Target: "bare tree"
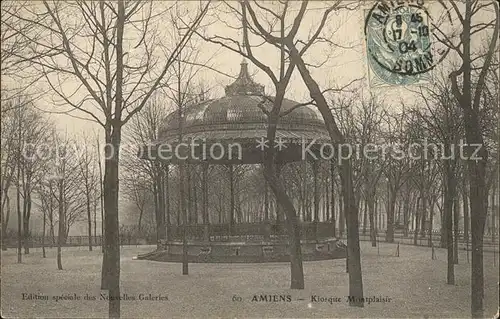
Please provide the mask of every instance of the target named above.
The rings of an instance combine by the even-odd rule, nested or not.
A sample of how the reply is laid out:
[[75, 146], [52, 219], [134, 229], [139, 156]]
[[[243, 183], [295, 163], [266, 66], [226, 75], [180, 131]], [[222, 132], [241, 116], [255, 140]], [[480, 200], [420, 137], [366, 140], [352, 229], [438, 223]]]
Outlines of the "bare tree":
[[42, 237], [41, 241], [42, 249], [42, 258], [46, 258], [45, 240], [46, 234], [46, 226], [48, 221], [47, 218], [48, 216], [53, 215], [54, 205], [50, 187], [46, 187], [40, 186], [38, 190], [38, 195], [40, 199], [41, 203], [40, 207], [42, 211], [43, 215]]
[[[165, 92], [167, 96], [178, 110], [172, 115], [176, 115], [178, 123], [178, 143], [182, 143], [183, 139], [183, 135], [184, 109], [191, 104], [200, 102], [206, 98], [204, 84], [200, 82], [199, 87], [201, 93], [196, 91], [196, 86], [193, 81], [201, 67], [207, 67], [212, 69], [208, 64], [209, 60], [200, 64], [199, 56], [202, 52], [198, 42], [193, 41], [189, 41], [183, 49], [179, 53], [176, 63], [176, 67], [172, 68], [172, 83]], [[188, 222], [188, 213], [186, 209], [186, 188], [190, 189], [186, 179], [186, 169], [185, 164], [182, 160], [178, 165], [179, 175], [179, 214], [182, 215], [183, 230], [182, 240], [183, 244], [182, 267], [182, 274], [187, 276], [189, 272], [188, 259], [186, 226]], [[164, 188], [168, 185], [163, 182], [168, 180], [169, 168], [168, 163], [166, 164], [166, 176], [161, 168], [157, 177], [158, 197], [158, 203], [162, 210], [168, 202], [163, 201], [167, 195]], [[180, 23], [176, 27], [178, 32], [177, 37], [182, 37], [182, 29], [181, 25], [186, 23], [180, 19]], [[170, 215], [166, 217], [169, 223]], [[163, 164], [158, 164], [160, 169], [162, 165]], [[206, 195], [206, 191], [202, 192]]]
[[389, 152], [384, 165], [384, 176], [386, 177], [387, 193], [387, 223], [386, 242], [394, 242], [394, 220], [397, 197], [403, 185], [407, 182], [412, 170], [411, 161], [408, 156], [399, 157], [398, 152], [409, 148], [410, 140], [407, 129], [408, 115], [405, 109], [399, 111], [384, 117], [385, 123], [384, 131], [385, 137], [385, 141], [390, 147], [388, 148]]
[[150, 197], [151, 189], [149, 179], [139, 175], [136, 175], [133, 177], [123, 179], [124, 184], [123, 193], [135, 206], [139, 214], [137, 218], [137, 234], [140, 238], [142, 235], [142, 229], [143, 217], [147, 208], [146, 205]]
[[0, 153], [1, 159], [0, 187], [1, 195], [1, 218], [2, 226], [1, 230], [2, 234], [2, 250], [7, 250], [5, 243], [5, 238], [10, 215], [10, 203], [9, 190], [15, 181], [16, 165], [17, 161], [15, 159], [18, 155], [18, 146], [16, 142], [18, 133], [17, 122], [18, 118], [17, 114], [19, 114], [13, 110], [2, 112], [0, 129], [1, 135], [2, 152]]
[[78, 159], [78, 163], [79, 177], [82, 182], [84, 188], [84, 192], [87, 215], [87, 219], [89, 247], [89, 251], [92, 251], [92, 223], [91, 210], [94, 202], [98, 200], [97, 186], [98, 184], [98, 176], [96, 171], [95, 162], [95, 150], [91, 148], [87, 141], [88, 140], [86, 136], [83, 136], [84, 141], [83, 144], [83, 150], [79, 151], [80, 155]]
[[[325, 97], [325, 93], [320, 88], [317, 82], [310, 74], [308, 65], [304, 59], [304, 55], [311, 46], [317, 41], [321, 39], [320, 35], [330, 13], [335, 10], [344, 9], [348, 9], [351, 3], [342, 3], [338, 1], [326, 9], [323, 14], [320, 24], [313, 35], [306, 41], [299, 41], [304, 44], [300, 49], [296, 46], [299, 42], [294, 39], [296, 34], [290, 33], [285, 37], [278, 38], [268, 32], [257, 22], [257, 18], [253, 10], [249, 9], [251, 17], [257, 28], [264, 36], [265, 40], [278, 45], [286, 46], [291, 62], [296, 64], [300, 74], [309, 92], [324, 120], [332, 142], [339, 144], [345, 144], [345, 139], [338, 126], [331, 112], [330, 107]], [[344, 207], [347, 216], [348, 234], [348, 256], [349, 278], [349, 295], [354, 297], [348, 301], [351, 306], [363, 306], [363, 290], [359, 242], [358, 211], [354, 194], [354, 190], [351, 161], [347, 154], [338, 154], [343, 157], [340, 163], [340, 173], [342, 184], [342, 189], [344, 200]], [[308, 1], [303, 1], [301, 5], [300, 10], [294, 21], [293, 30], [297, 30], [308, 5]], [[344, 152], [348, 150], [342, 148]]]
[[28, 53], [31, 43], [30, 38], [37, 38], [39, 35], [36, 25], [43, 16], [39, 16], [34, 20], [19, 19], [19, 14], [33, 6], [33, 3], [29, 1], [6, 0], [1, 2], [1, 15], [0, 19], [1, 25], [0, 29], [1, 55], [0, 59], [1, 65], [1, 99], [2, 103], [1, 110], [2, 114], [10, 109], [26, 106], [34, 101], [44, 93], [42, 92], [36, 92], [32, 89], [33, 85], [43, 77], [43, 75], [35, 72], [30, 68], [33, 56]]
[[[437, 39], [450, 48], [450, 52], [459, 61], [457, 67], [449, 73], [453, 94], [463, 112], [464, 120], [465, 137], [467, 145], [480, 145], [479, 160], [468, 159], [467, 163], [469, 176], [472, 247], [471, 292], [471, 313], [473, 317], [483, 317], [484, 284], [483, 267], [483, 245], [484, 229], [487, 213], [485, 204], [487, 200], [486, 183], [486, 169], [489, 155], [484, 140], [484, 131], [481, 123], [482, 101], [486, 87], [486, 78], [492, 65], [492, 61], [496, 51], [499, 34], [499, 27], [500, 15], [497, 1], [469, 1], [461, 2], [453, 0], [449, 4], [449, 9], [443, 1], [443, 4], [454, 18], [458, 29], [449, 34], [438, 25], [436, 27]], [[485, 51], [475, 49], [471, 40], [478, 37], [481, 32], [486, 32], [490, 36]]]
[[[165, 239], [165, 225], [163, 203], [163, 196], [160, 183], [164, 175], [158, 162], [150, 161], [146, 161], [137, 157], [137, 150], [134, 148], [128, 152], [124, 152], [123, 164], [126, 169], [124, 173], [125, 193], [135, 204], [140, 211], [139, 222], [139, 229], [144, 211], [144, 202], [147, 192], [151, 192], [154, 198], [157, 241], [158, 246], [161, 239]], [[146, 145], [152, 141], [158, 140], [158, 136], [161, 124], [167, 115], [168, 107], [163, 105], [164, 97], [156, 93], [131, 122], [125, 133], [125, 140], [131, 145], [137, 146]]]
[[[280, 57], [280, 62], [277, 74], [272, 70], [270, 66], [265, 64], [262, 59], [258, 59], [253, 53], [249, 33], [256, 32], [254, 27], [255, 21], [250, 21], [247, 11], [251, 10], [247, 2], [241, 2], [241, 8], [237, 8], [226, 2], [227, 7], [241, 20], [241, 26], [243, 33], [243, 41], [241, 42], [216, 35], [208, 37], [198, 33], [203, 39], [222, 46], [247, 58], [267, 74], [274, 84], [275, 97], [266, 96], [263, 92], [252, 92], [261, 98], [260, 107], [267, 117], [267, 139], [270, 143], [264, 154], [264, 176], [275, 196], [278, 204], [282, 207], [286, 215], [286, 224], [290, 241], [291, 285], [291, 289], [304, 289], [304, 281], [300, 237], [297, 214], [295, 208], [280, 179], [275, 159], [276, 155], [274, 144], [277, 125], [282, 114], [281, 107], [292, 74], [295, 68], [295, 63], [287, 63], [284, 46], [278, 46]], [[288, 4], [285, 4], [281, 13], [274, 14], [280, 22], [279, 31], [283, 37], [285, 33], [285, 20]], [[296, 27], [288, 32], [296, 33], [298, 28]]]
[[36, 147], [42, 144], [46, 143], [47, 137], [46, 133], [50, 125], [48, 121], [43, 117], [41, 112], [34, 108], [32, 102], [26, 102], [21, 96], [15, 99], [11, 99], [6, 102], [8, 104], [17, 104], [2, 114], [2, 144], [3, 148], [2, 155], [1, 190], [2, 198], [2, 234], [5, 234], [8, 225], [10, 208], [7, 204], [10, 200], [9, 195], [9, 189], [14, 183], [19, 192], [19, 212], [22, 218], [18, 220], [22, 225], [22, 241], [24, 244], [25, 253], [29, 253], [30, 239], [29, 221], [31, 216], [32, 196], [33, 190], [39, 182], [43, 168], [46, 163], [33, 156]]
[[[0, 115], [2, 123], [2, 158], [1, 189], [2, 241], [4, 238], [9, 220], [10, 208], [9, 204], [10, 200], [8, 192], [15, 176], [16, 166], [17, 161], [13, 159], [18, 157], [20, 151], [16, 152], [21, 146], [20, 142], [16, 143], [15, 137], [20, 138], [20, 134], [17, 134], [17, 125], [15, 125], [15, 118], [20, 119], [19, 113], [14, 112], [15, 109], [29, 105], [32, 101], [25, 92], [26, 86], [19, 85], [19, 71], [26, 67], [26, 60], [20, 57], [30, 41], [23, 34], [31, 33], [34, 25], [32, 21], [21, 22], [15, 17], [27, 3], [20, 1], [3, 1], [0, 6], [1, 14], [0, 18], [1, 24], [0, 31], [1, 41], [1, 88], [0, 92], [1, 98]], [[2, 245], [2, 249], [6, 249], [5, 245]], [[21, 171], [19, 167], [19, 176]]]
[[[304, 61], [303, 57], [306, 52], [316, 41], [329, 41], [319, 36], [330, 13], [335, 10], [348, 7], [338, 1], [330, 6], [325, 11], [318, 27], [307, 41], [298, 40], [298, 31], [307, 8], [308, 2], [303, 0], [292, 25], [288, 25], [286, 17], [289, 6], [288, 2], [281, 2], [265, 8], [262, 4], [251, 4], [247, 1], [242, 1], [242, 9], [238, 10], [229, 4], [226, 5], [241, 18], [244, 41], [243, 45], [232, 39], [219, 36], [202, 38], [221, 45], [246, 57], [267, 74], [273, 83], [276, 96], [271, 101], [273, 105], [270, 110], [263, 109], [268, 118], [268, 126], [267, 139], [271, 144], [265, 153], [265, 164], [266, 178], [279, 203], [284, 209], [287, 216], [287, 224], [291, 241], [291, 258], [292, 288], [303, 288], [303, 280], [300, 245], [297, 223], [297, 215], [293, 203], [286, 193], [284, 187], [278, 177], [274, 159], [274, 139], [276, 135], [276, 126], [281, 116], [288, 112], [281, 112], [280, 107], [291, 75], [296, 66], [312, 97], [312, 101], [301, 105], [310, 104], [314, 101], [325, 121], [327, 129], [333, 142], [342, 144], [345, 140], [337, 125], [323, 92], [309, 73], [308, 64]], [[363, 299], [358, 227], [358, 217], [352, 182], [351, 164], [348, 158], [341, 164], [341, 172], [345, 209], [348, 214], [348, 232], [349, 268], [351, 305], [363, 306]], [[280, 57], [279, 72], [275, 74], [269, 65], [266, 65], [252, 53], [252, 47], [249, 42], [249, 32], [277, 49]], [[302, 48], [297, 48], [298, 43], [304, 44]]]
[[[348, 142], [361, 150], [374, 143], [383, 137], [380, 128], [384, 122], [384, 117], [386, 117], [386, 112], [382, 106], [384, 102], [373, 94], [371, 94], [367, 97], [363, 96], [363, 90], [354, 91], [351, 97], [344, 95], [333, 99], [332, 103], [333, 107], [332, 112], [339, 124], [339, 128]], [[372, 242], [372, 246], [376, 247], [376, 230], [374, 226], [374, 215], [377, 186], [384, 170], [385, 159], [381, 155], [381, 149], [375, 149], [377, 155], [374, 159], [369, 156], [364, 156], [353, 158], [352, 162], [353, 168], [353, 184], [357, 194], [356, 203], [358, 211], [362, 193], [364, 195], [365, 201], [367, 207], [364, 211], [363, 226], [363, 235], [365, 231], [367, 222], [367, 213], [370, 224], [370, 237]], [[340, 225], [342, 231], [344, 224], [342, 217]], [[361, 101], [359, 103], [354, 100], [361, 97]]]
[[[459, 162], [457, 157], [459, 153], [459, 140], [463, 133], [463, 119], [453, 96], [449, 80], [438, 75], [435, 79], [434, 85], [421, 90], [418, 92], [425, 105], [424, 109], [413, 110], [421, 123], [415, 125], [421, 128], [425, 128], [428, 133], [427, 138], [436, 143], [436, 145], [442, 145], [441, 150], [433, 150], [431, 156], [443, 159], [439, 163], [443, 177], [443, 208], [442, 243], [445, 243], [448, 251], [447, 278], [447, 284], [454, 284], [454, 266], [458, 251], [458, 216], [452, 216], [458, 212], [458, 208], [456, 202], [458, 195], [457, 191]], [[424, 180], [432, 177], [433, 175], [424, 172], [421, 176]], [[419, 184], [421, 189], [430, 189], [426, 182]], [[455, 233], [455, 244], [453, 241], [453, 222], [457, 230]]]
[[[193, 29], [197, 29], [210, 4], [191, 4], [191, 15], [193, 19], [185, 25], [187, 31], [179, 43], [168, 43], [168, 38], [161, 32], [170, 21], [180, 3], [130, 1], [104, 2], [52, 2], [44, 1], [35, 8], [14, 16], [21, 21], [32, 21], [39, 17], [43, 17], [37, 26], [43, 36], [28, 39], [33, 45], [32, 60], [59, 101], [58, 105], [66, 108], [63, 112], [72, 116], [74, 111], [78, 111], [87, 119], [97, 122], [104, 130], [106, 147], [105, 151], [104, 174], [105, 246], [103, 262], [105, 278], [104, 283], [109, 292], [109, 317], [120, 317], [120, 261], [118, 206], [119, 178], [118, 180], [119, 151], [123, 126], [137, 113], [141, 110], [155, 91], [164, 84], [165, 76], [183, 47], [192, 35]], [[65, 83], [77, 84], [70, 89]], [[167, 13], [174, 12], [172, 16]]]
[[22, 121], [21, 126], [22, 134], [22, 153], [16, 164], [21, 166], [21, 180], [17, 181], [22, 185], [23, 211], [23, 230], [24, 250], [25, 254], [29, 253], [29, 249], [31, 238], [31, 233], [29, 228], [33, 202], [32, 198], [33, 190], [40, 184], [47, 162], [38, 156], [34, 156], [34, 148], [40, 146], [47, 146], [50, 137], [49, 133], [52, 127], [50, 122], [45, 118], [40, 110], [36, 109], [32, 103], [24, 106], [21, 110], [16, 111], [22, 114]]

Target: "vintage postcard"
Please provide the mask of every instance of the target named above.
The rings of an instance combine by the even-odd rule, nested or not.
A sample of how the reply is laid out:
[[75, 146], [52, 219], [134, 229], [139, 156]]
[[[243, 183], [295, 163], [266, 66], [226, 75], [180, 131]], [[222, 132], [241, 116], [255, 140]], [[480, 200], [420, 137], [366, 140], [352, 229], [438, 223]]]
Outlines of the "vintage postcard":
[[499, 2], [494, 0], [418, 0], [258, 1], [10, 0], [1, 1], [1, 316], [9, 318], [499, 318], [499, 220], [500, 216], [499, 107]]

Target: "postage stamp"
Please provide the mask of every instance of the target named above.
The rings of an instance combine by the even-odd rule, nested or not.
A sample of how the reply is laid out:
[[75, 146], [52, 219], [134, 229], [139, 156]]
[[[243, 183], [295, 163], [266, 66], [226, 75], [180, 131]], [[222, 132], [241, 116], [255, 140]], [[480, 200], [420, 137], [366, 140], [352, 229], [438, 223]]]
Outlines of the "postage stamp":
[[377, 1], [371, 9], [365, 11], [365, 22], [364, 29], [366, 45], [366, 50], [371, 86], [386, 85], [405, 85], [418, 84], [429, 81], [429, 73], [437, 64], [443, 60], [449, 50], [443, 45], [432, 42], [431, 31], [432, 19], [425, 6], [425, 0], [410, 0], [400, 1]]

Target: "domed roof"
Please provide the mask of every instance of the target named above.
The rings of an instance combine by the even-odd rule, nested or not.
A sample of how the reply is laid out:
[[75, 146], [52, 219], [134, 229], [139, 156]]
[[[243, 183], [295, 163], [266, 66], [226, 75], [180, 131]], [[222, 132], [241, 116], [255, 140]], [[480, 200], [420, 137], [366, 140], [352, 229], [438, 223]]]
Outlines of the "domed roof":
[[[271, 110], [273, 97], [265, 97], [264, 92], [264, 86], [254, 82], [248, 71], [247, 63], [242, 61], [239, 75], [235, 82], [225, 87], [226, 94], [223, 98], [207, 100], [184, 108], [183, 113], [184, 122], [182, 128], [183, 140], [198, 139], [214, 140], [219, 142], [245, 139], [252, 140], [267, 136], [267, 116], [262, 109]], [[299, 103], [288, 99], [284, 99], [281, 109], [282, 116], [277, 127], [277, 136], [287, 140], [293, 140], [299, 142], [305, 140], [330, 140], [321, 116], [312, 105], [298, 106]], [[179, 117], [178, 112], [174, 111], [167, 116], [159, 132], [159, 141], [177, 142], [179, 135]]]

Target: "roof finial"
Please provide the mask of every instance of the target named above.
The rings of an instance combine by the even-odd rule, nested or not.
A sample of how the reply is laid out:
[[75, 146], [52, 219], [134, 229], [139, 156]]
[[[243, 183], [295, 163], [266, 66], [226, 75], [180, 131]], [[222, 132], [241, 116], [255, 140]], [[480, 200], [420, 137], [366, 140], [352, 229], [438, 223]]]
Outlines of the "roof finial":
[[[254, 82], [248, 71], [248, 65], [247, 61], [246, 56], [248, 56], [247, 46], [249, 46], [247, 42], [248, 35], [246, 27], [244, 24], [245, 23], [242, 16], [242, 42], [241, 55], [243, 56], [242, 60], [240, 64], [240, 71], [237, 79], [230, 85], [226, 86], [225, 91], [226, 95], [264, 95], [264, 86]], [[241, 1], [242, 9], [244, 11], [244, 5]]]
[[264, 86], [254, 82], [248, 70], [248, 65], [245, 59], [240, 64], [240, 71], [238, 76], [236, 80], [225, 88], [226, 95], [264, 95]]
[[[248, 54], [247, 49], [246, 51], [247, 44], [246, 37], [247, 37], [245, 33], [246, 33], [246, 27], [243, 25], [242, 32], [242, 54], [243, 56], [241, 64], [247, 64], [246, 57]], [[244, 23], [244, 21], [242, 19], [242, 24], [245, 24]], [[242, 2], [242, 6], [244, 5]]]

